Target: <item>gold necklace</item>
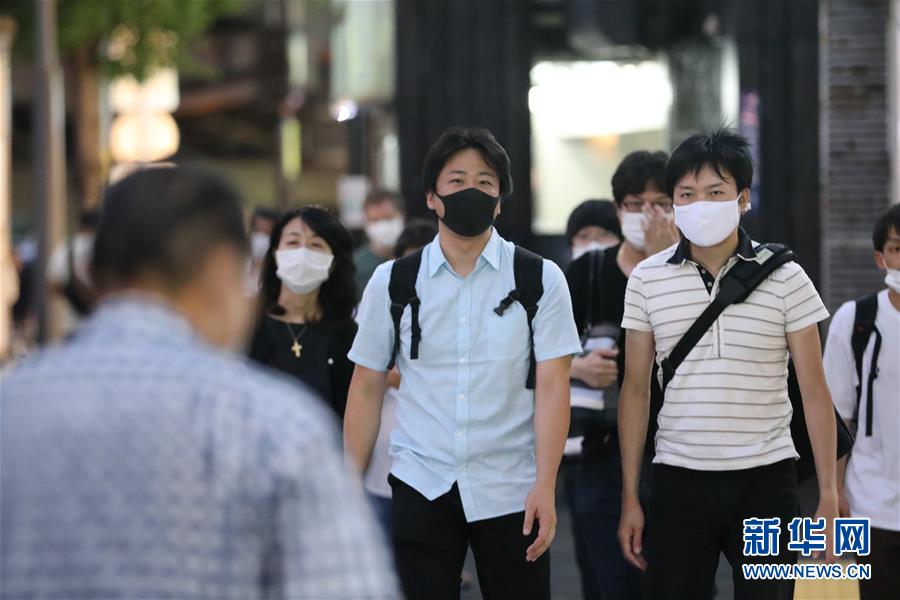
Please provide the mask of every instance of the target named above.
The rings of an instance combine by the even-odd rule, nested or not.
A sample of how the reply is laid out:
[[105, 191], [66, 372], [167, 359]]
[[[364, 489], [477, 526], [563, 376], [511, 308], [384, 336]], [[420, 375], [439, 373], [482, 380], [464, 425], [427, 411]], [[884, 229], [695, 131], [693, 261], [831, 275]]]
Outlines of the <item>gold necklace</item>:
[[293, 341], [291, 348], [291, 350], [296, 358], [300, 358], [302, 352], [303, 346], [299, 342], [300, 337], [304, 334], [308, 326], [305, 323], [301, 331], [295, 336], [291, 327], [290, 323], [285, 322], [285, 324]]

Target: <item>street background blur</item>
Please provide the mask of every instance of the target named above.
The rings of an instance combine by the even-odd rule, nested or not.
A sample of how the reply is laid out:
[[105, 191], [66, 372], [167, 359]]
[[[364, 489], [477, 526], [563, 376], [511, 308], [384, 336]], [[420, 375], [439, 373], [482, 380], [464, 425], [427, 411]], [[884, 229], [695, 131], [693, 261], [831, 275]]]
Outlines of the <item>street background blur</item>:
[[[428, 216], [418, 176], [426, 149], [447, 126], [460, 124], [489, 127], [510, 154], [515, 188], [496, 225], [503, 236], [562, 263], [568, 259], [563, 233], [567, 216], [585, 198], [611, 198], [610, 177], [622, 157], [636, 149], [670, 150], [691, 133], [729, 124], [750, 140], [756, 164], [749, 212], [742, 221], [755, 240], [788, 243], [832, 312], [841, 302], [880, 287], [882, 276], [873, 265], [870, 232], [875, 218], [900, 198], [900, 2], [893, 0], [273, 0], [4, 0], [0, 7], [0, 326], [0, 357], [20, 356], [65, 332], [62, 298], [49, 292], [46, 274], [51, 252], [77, 231], [78, 214], [98, 206], [104, 187], [141, 163], [163, 161], [203, 163], [230, 180], [252, 208], [317, 204], [333, 207], [362, 242], [363, 201], [369, 189], [384, 188], [401, 191], [410, 217]], [[570, 549], [553, 550], [573, 564], [553, 568], [577, 578]], [[564, 591], [578, 594], [577, 580]]]

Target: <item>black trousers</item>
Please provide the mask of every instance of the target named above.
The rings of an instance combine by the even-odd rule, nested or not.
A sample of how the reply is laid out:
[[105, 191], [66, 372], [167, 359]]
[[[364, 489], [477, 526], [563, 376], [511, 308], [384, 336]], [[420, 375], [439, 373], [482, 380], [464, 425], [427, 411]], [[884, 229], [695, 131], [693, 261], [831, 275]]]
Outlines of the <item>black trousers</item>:
[[[788, 523], [800, 514], [794, 461], [789, 459], [769, 465], [736, 471], [699, 471], [658, 464], [654, 465], [653, 484], [646, 516], [644, 554], [648, 564], [644, 585], [645, 599], [698, 600], [711, 597], [720, 552], [724, 553], [733, 568], [735, 599], [790, 600], [793, 596], [793, 580], [744, 580], [741, 564], [795, 563], [796, 553], [787, 550], [789, 538]], [[780, 517], [779, 556], [747, 557], [743, 555], [743, 519], [754, 517], [763, 518]]]
[[485, 600], [531, 599], [546, 600], [550, 598], [550, 573], [549, 550], [535, 562], [525, 562], [526, 550], [537, 536], [538, 526], [536, 521], [529, 536], [522, 535], [524, 512], [467, 523], [456, 483], [446, 494], [430, 501], [413, 488], [395, 477], [389, 476], [393, 494], [393, 533], [396, 565], [406, 600], [458, 600], [460, 596], [460, 576], [468, 548], [471, 544], [482, 594]]
[[860, 600], [895, 600], [900, 592], [900, 532], [881, 529], [871, 527], [871, 552], [869, 556], [860, 557], [856, 560], [862, 564], [871, 564], [871, 580], [860, 580]]

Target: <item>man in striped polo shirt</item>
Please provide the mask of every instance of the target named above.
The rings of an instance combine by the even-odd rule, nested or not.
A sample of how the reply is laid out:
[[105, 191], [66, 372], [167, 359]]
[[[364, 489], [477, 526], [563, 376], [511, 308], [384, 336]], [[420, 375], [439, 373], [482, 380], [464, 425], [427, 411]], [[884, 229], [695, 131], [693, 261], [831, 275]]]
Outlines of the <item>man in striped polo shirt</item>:
[[[817, 323], [829, 316], [804, 269], [792, 261], [778, 268], [742, 303], [728, 306], [681, 364], [666, 391], [656, 433], [653, 484], [648, 507], [646, 551], [642, 546], [645, 516], [638, 500], [638, 481], [649, 415], [649, 383], [653, 361], [664, 359], [716, 295], [723, 275], [737, 263], [756, 259], [755, 245], [739, 225], [740, 215], [748, 210], [752, 167], [746, 139], [724, 129], [708, 135], [694, 135], [677, 147], [667, 163], [666, 190], [675, 203], [675, 220], [684, 237], [680, 243], [641, 262], [629, 276], [622, 327], [627, 330], [625, 377], [620, 398], [619, 423], [623, 465], [623, 500], [619, 536], [625, 558], [646, 572], [646, 591], [650, 598], [709, 598], [720, 552], [724, 552], [734, 569], [735, 598], [791, 598], [793, 582], [781, 580], [744, 580], [740, 566], [745, 562], [792, 563], [796, 557], [788, 549], [787, 525], [799, 512], [794, 461], [797, 457], [790, 431], [792, 410], [787, 389], [787, 360], [790, 351], [798, 375], [819, 483], [820, 502], [816, 516], [828, 518], [828, 531], [837, 512], [834, 413], [824, 376]], [[743, 557], [743, 519], [781, 517], [778, 556]], [[830, 538], [826, 558], [833, 560]]]

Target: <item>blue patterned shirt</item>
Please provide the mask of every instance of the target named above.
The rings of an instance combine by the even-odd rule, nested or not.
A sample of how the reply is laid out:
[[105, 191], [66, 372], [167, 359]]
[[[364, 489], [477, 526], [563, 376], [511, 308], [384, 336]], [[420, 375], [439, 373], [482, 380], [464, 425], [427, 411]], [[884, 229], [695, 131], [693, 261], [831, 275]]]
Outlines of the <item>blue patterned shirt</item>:
[[[410, 360], [411, 309], [407, 307], [401, 321], [401, 348], [396, 360], [401, 377], [396, 427], [391, 437], [392, 474], [431, 500], [449, 491], [456, 481], [467, 521], [476, 521], [523, 511], [527, 494], [535, 481], [534, 391], [525, 388], [529, 359], [529, 332], [524, 307], [515, 302], [500, 317], [492, 310], [516, 286], [513, 269], [514, 243], [503, 240], [495, 230], [471, 273], [463, 279], [451, 269], [437, 238], [424, 248], [416, 285], [421, 304], [419, 315], [422, 334], [417, 360]], [[533, 323], [535, 356], [538, 362], [581, 352], [581, 346], [574, 321], [568, 287], [564, 276], [557, 265], [544, 259], [542, 277], [544, 291]], [[372, 370], [385, 371], [391, 356], [394, 338], [388, 286], [393, 261], [378, 267], [365, 291], [358, 316], [359, 330], [349, 356], [352, 361]]]
[[398, 594], [389, 558], [356, 483], [345, 473], [332, 419], [310, 392], [204, 344], [182, 317], [160, 303], [133, 296], [107, 302], [68, 344], [41, 352], [4, 376], [0, 406], [0, 467], [0, 596], [7, 598], [316, 598], [392, 598]]

